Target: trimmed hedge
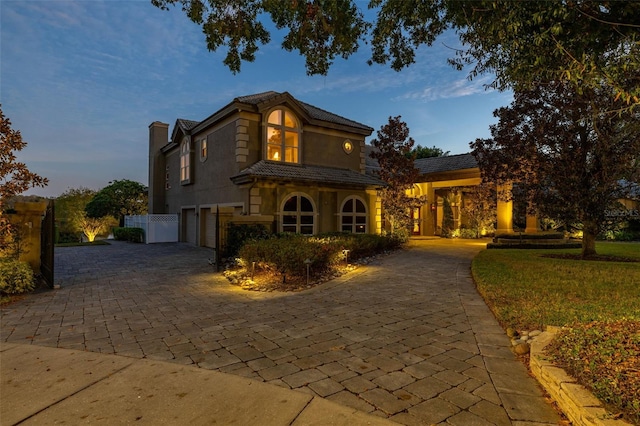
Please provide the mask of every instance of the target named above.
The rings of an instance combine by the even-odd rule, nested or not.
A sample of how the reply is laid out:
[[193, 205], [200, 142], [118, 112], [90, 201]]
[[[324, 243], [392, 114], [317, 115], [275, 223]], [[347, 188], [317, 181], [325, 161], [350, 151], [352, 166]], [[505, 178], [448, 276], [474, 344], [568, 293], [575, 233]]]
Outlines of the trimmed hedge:
[[114, 227], [113, 230], [114, 239], [121, 241], [127, 241], [136, 243], [140, 243], [144, 242], [144, 231], [142, 228], [132, 227], [128, 228], [120, 227]]
[[385, 236], [370, 234], [328, 234], [312, 237], [290, 234], [278, 234], [268, 239], [248, 241], [239, 251], [239, 257], [248, 264], [253, 262], [265, 264], [281, 273], [285, 282], [287, 276], [305, 276], [307, 271], [305, 260], [311, 261], [311, 269], [312, 275], [317, 275], [332, 268], [345, 259], [345, 250], [349, 250], [347, 259], [351, 261], [370, 256], [400, 247], [402, 241], [392, 236]]
[[27, 292], [33, 290], [35, 287], [35, 281], [32, 269], [27, 262], [10, 259], [2, 259], [0, 262], [0, 292], [7, 294], [18, 294]]

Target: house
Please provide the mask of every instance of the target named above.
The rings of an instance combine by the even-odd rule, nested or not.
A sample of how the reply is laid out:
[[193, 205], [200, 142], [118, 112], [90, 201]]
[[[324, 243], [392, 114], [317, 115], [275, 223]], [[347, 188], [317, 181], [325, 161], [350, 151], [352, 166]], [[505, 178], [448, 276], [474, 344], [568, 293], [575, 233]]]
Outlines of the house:
[[202, 121], [177, 119], [169, 137], [169, 124], [154, 121], [149, 127], [149, 212], [156, 214], [177, 213], [180, 219], [180, 240], [207, 247], [217, 247], [216, 240], [224, 241], [225, 224], [262, 224], [275, 232], [292, 232], [311, 235], [327, 232], [344, 231], [358, 233], [376, 233], [381, 231], [380, 206], [376, 190], [384, 184], [375, 177], [366, 173], [365, 138], [373, 132], [372, 128], [298, 100], [286, 92], [268, 92], [238, 97]]

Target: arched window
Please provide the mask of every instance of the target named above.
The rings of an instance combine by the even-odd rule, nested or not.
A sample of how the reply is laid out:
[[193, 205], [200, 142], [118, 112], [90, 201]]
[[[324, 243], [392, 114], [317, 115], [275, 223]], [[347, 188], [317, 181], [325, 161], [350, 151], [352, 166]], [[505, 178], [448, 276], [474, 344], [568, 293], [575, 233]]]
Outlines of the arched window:
[[306, 235], [310, 235], [314, 234], [315, 216], [315, 211], [313, 203], [310, 198], [305, 195], [299, 194], [290, 195], [285, 201], [282, 206], [281, 223], [282, 232], [286, 232], [297, 233]]
[[190, 147], [189, 138], [185, 137], [182, 142], [180, 152], [180, 179], [182, 184], [186, 184], [190, 183], [191, 173], [190, 163], [191, 151]]
[[360, 233], [367, 233], [367, 216], [366, 205], [360, 198], [354, 197], [350, 197], [344, 201], [340, 215], [341, 231], [345, 232]]
[[268, 115], [266, 135], [266, 159], [273, 161], [281, 161], [293, 163], [299, 163], [299, 158], [300, 135], [301, 131], [298, 121], [292, 113], [283, 109], [276, 109]]

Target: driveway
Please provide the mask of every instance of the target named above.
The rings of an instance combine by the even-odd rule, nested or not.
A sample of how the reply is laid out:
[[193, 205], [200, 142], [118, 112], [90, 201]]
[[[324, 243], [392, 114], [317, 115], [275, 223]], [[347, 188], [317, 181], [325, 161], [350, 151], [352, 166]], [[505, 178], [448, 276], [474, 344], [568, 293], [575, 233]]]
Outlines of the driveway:
[[247, 292], [232, 285], [209, 265], [210, 250], [180, 243], [145, 245], [114, 242], [108, 246], [56, 248], [56, 280], [62, 288], [29, 295], [24, 300], [2, 308], [0, 342], [23, 343], [168, 361], [238, 375], [316, 395], [337, 403], [408, 425], [419, 424], [501, 425], [533, 423], [558, 424], [558, 417], [524, 367], [511, 353], [508, 339], [476, 291], [470, 276], [470, 261], [485, 245], [480, 243], [437, 239], [412, 241], [406, 249], [380, 258], [372, 264], [308, 291], [283, 294]]

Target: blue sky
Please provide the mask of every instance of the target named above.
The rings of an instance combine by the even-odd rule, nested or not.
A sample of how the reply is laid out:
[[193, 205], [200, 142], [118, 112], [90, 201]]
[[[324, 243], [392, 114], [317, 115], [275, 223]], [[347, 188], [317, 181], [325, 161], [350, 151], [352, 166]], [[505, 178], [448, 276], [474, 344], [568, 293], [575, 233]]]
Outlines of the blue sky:
[[28, 194], [56, 197], [69, 188], [85, 187], [100, 189], [115, 179], [129, 179], [147, 184], [148, 152], [148, 125], [155, 120], [174, 124], [177, 117], [201, 121], [236, 97], [270, 90], [287, 91], [298, 99], [378, 129], [392, 116], [401, 115], [417, 144], [438, 147], [453, 154], [469, 152], [468, 143], [478, 137], [488, 137], [494, 109], [509, 104], [512, 94], [483, 89], [483, 84], [492, 81], [489, 75], [468, 82], [466, 71], [455, 71], [445, 62], [457, 40], [454, 34], [444, 37], [432, 47], [419, 50], [416, 64], [397, 73], [386, 66], [365, 64], [371, 53], [366, 45], [348, 60], [337, 59], [327, 76], [306, 77], [303, 57], [280, 49], [281, 38], [273, 31], [271, 43], [261, 48], [254, 63], [244, 63], [240, 74], [234, 75], [221, 63], [226, 51], [208, 52], [200, 27], [188, 20], [179, 8], [163, 11], [154, 7], [147, 0], [131, 1], [4, 1], [0, 2], [0, 100], [4, 114], [29, 145], [17, 156], [30, 170], [50, 179], [49, 187], [30, 190]]

